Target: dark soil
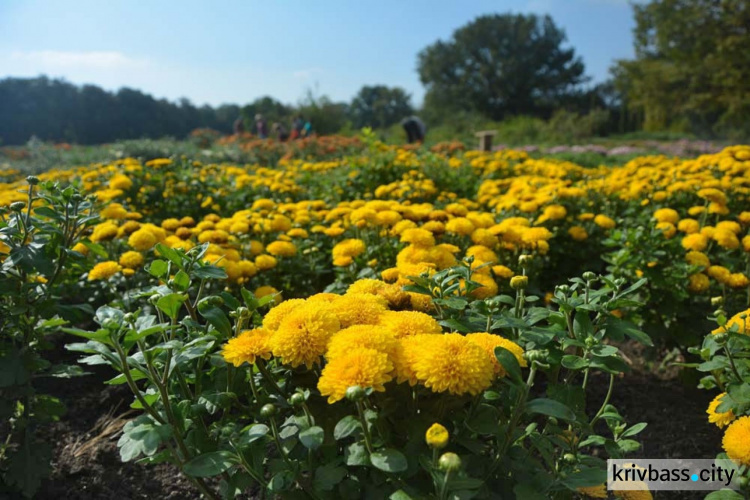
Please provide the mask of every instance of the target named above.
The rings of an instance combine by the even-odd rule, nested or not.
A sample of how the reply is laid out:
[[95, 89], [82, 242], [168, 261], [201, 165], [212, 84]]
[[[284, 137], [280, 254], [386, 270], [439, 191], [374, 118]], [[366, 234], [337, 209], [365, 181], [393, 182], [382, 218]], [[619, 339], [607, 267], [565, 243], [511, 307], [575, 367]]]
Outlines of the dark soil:
[[117, 446], [119, 430], [128, 418], [136, 416], [128, 412], [133, 396], [126, 386], [107, 386], [102, 383], [114, 375], [107, 369], [92, 370], [87, 366], [87, 371], [94, 371], [93, 375], [58, 381], [42, 389], [62, 400], [67, 407], [67, 414], [43, 432], [41, 437], [53, 444], [52, 474], [35, 498], [60, 500], [65, 499], [87, 500], [102, 499], [128, 500], [133, 499], [185, 499], [200, 498], [194, 485], [182, 476], [176, 468], [169, 463], [150, 466], [121, 462]]
[[[121, 462], [116, 445], [121, 425], [131, 416], [127, 411], [132, 397], [126, 386], [106, 386], [101, 383], [112, 375], [104, 368], [93, 371], [94, 375], [66, 380], [56, 380], [42, 389], [62, 399], [68, 410], [61, 420], [45, 430], [42, 437], [53, 444], [53, 473], [36, 498], [57, 500], [70, 499], [92, 500], [97, 499], [187, 499], [200, 498], [191, 482], [181, 476], [175, 467], [168, 464], [149, 466]], [[648, 427], [636, 438], [645, 445], [637, 455], [644, 458], [714, 458], [720, 449], [721, 432], [706, 420], [705, 409], [714, 394], [696, 389], [694, 384], [686, 384], [673, 375], [665, 379], [638, 366], [635, 371], [616, 382], [611, 402], [619, 409], [629, 424], [648, 421]], [[605, 376], [594, 376], [591, 381], [590, 405], [600, 405], [606, 393], [608, 380]], [[703, 498], [703, 493], [691, 496], [686, 492], [662, 492], [655, 498]]]

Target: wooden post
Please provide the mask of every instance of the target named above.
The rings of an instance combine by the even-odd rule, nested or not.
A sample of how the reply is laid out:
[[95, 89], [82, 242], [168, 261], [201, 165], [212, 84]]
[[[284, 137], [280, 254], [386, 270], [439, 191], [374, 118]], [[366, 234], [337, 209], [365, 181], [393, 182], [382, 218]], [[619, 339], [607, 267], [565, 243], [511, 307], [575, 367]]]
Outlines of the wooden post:
[[492, 139], [498, 132], [494, 130], [487, 130], [485, 131], [480, 131], [475, 134], [479, 139], [479, 145], [478, 149], [482, 151], [488, 152], [492, 151]]

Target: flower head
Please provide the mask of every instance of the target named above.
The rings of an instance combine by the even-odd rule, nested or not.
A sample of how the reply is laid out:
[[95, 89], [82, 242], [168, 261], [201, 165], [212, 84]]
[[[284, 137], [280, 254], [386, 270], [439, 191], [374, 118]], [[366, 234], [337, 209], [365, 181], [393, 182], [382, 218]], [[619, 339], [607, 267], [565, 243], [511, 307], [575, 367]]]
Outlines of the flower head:
[[326, 352], [331, 336], [340, 329], [340, 323], [337, 317], [326, 308], [321, 308], [319, 303], [306, 303], [297, 308], [282, 320], [270, 340], [270, 344], [273, 355], [282, 359], [284, 363], [296, 367], [303, 364], [310, 368], [320, 361], [320, 357]]
[[385, 391], [384, 385], [392, 380], [393, 365], [385, 353], [367, 347], [359, 347], [350, 350], [342, 355], [331, 360], [325, 367], [318, 382], [318, 388], [322, 396], [328, 396], [328, 402], [332, 404], [344, 398], [349, 387], [358, 386], [381, 392]]
[[245, 363], [253, 364], [258, 356], [264, 359], [269, 359], [271, 355], [269, 344], [270, 333], [263, 328], [255, 328], [257, 329], [243, 331], [239, 336], [231, 339], [223, 346], [222, 355], [226, 362], [238, 367]]
[[110, 278], [116, 274], [121, 271], [122, 267], [117, 262], [111, 261], [105, 261], [95, 265], [88, 274], [88, 281], [103, 280]]
[[716, 427], [722, 428], [727, 426], [736, 418], [731, 408], [728, 412], [717, 412], [717, 407], [721, 404], [721, 400], [726, 394], [725, 392], [716, 396], [710, 403], [706, 412], [708, 415], [708, 421], [718, 426]]
[[742, 465], [750, 466], [750, 416], [743, 416], [734, 421], [726, 430], [722, 442], [723, 447], [730, 459]]
[[449, 433], [445, 427], [438, 423], [435, 423], [426, 431], [425, 438], [427, 445], [434, 449], [441, 449], [448, 445], [449, 437]]
[[489, 387], [494, 376], [494, 367], [491, 361], [483, 349], [460, 334], [446, 334], [442, 335], [426, 336], [430, 339], [423, 348], [424, 350], [415, 361], [413, 367], [417, 380], [435, 392], [447, 392], [457, 395], [467, 394], [476, 395]]

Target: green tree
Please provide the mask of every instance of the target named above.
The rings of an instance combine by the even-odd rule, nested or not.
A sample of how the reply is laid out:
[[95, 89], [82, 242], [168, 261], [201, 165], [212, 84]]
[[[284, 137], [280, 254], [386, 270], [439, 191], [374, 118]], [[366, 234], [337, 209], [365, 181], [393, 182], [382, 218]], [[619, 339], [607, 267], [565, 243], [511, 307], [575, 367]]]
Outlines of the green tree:
[[290, 107], [269, 96], [264, 96], [257, 99], [251, 103], [242, 107], [242, 115], [246, 130], [256, 134], [255, 125], [255, 116], [259, 113], [267, 121], [269, 132], [273, 123], [278, 122], [283, 123], [288, 130], [292, 115], [292, 111]]
[[636, 23], [635, 34], [635, 60], [617, 62], [613, 69], [618, 86], [626, 94], [630, 108], [643, 115], [645, 130], [655, 130], [682, 125], [698, 133], [717, 132], [749, 133], [747, 118], [750, 108], [750, 4], [745, 0], [652, 0], [648, 4], [633, 4]]
[[337, 133], [347, 124], [347, 104], [334, 102], [328, 97], [324, 95], [319, 95], [311, 89], [308, 89], [306, 95], [300, 102], [295, 114], [299, 114], [306, 120], [310, 121], [314, 133], [321, 135], [328, 135]]
[[418, 71], [422, 82], [427, 88], [426, 103], [448, 110], [459, 109], [476, 111], [491, 119], [498, 120], [510, 115], [526, 114], [548, 116], [564, 97], [584, 81], [584, 65], [573, 49], [563, 47], [566, 37], [564, 31], [557, 27], [549, 16], [505, 14], [482, 16], [455, 31], [450, 41], [439, 41], [421, 51], [418, 56]]
[[379, 129], [386, 128], [398, 122], [405, 117], [413, 113], [413, 109], [410, 103], [410, 95], [403, 89], [399, 87], [388, 87], [384, 85], [375, 85], [373, 86], [363, 86], [352, 101], [349, 111], [353, 125], [358, 129], [368, 126]]

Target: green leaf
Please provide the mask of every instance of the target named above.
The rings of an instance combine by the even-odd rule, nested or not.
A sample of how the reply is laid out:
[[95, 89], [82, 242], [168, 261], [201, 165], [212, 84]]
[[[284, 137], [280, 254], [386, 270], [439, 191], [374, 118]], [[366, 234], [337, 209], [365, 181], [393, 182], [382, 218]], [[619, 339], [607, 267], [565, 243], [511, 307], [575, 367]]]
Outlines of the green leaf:
[[561, 481], [563, 484], [572, 490], [582, 487], [587, 487], [596, 486], [605, 483], [607, 480], [607, 473], [605, 469], [591, 468], [586, 468], [571, 474]]
[[366, 448], [364, 444], [360, 442], [355, 442], [347, 447], [345, 453], [346, 465], [351, 466], [362, 466], [369, 465], [369, 460]]
[[405, 492], [400, 489], [390, 495], [389, 500], [413, 500], [413, 498]]
[[[153, 394], [143, 394], [143, 398], [150, 406], [159, 399], [159, 395], [155, 393]], [[138, 399], [136, 399], [131, 403], [130, 407], [134, 409], [144, 409], [144, 407]]]
[[91, 332], [83, 330], [76, 328], [62, 328], [61, 330], [66, 333], [91, 340], [103, 343], [107, 345], [111, 345], [110, 338], [110, 333], [108, 330], [104, 329], [97, 330], [96, 332]]
[[175, 287], [179, 290], [184, 292], [189, 288], [190, 284], [190, 279], [189, 275], [182, 270], [180, 270], [175, 275], [173, 279], [173, 283]]
[[468, 428], [482, 435], [491, 435], [497, 433], [499, 426], [499, 412], [495, 407], [488, 405], [481, 405], [471, 418], [466, 424]]
[[217, 475], [226, 471], [234, 465], [239, 462], [238, 457], [229, 451], [221, 450], [198, 455], [189, 461], [184, 465], [183, 470], [186, 474], [195, 477], [208, 477]]
[[76, 365], [71, 365], [62, 364], [58, 365], [53, 365], [47, 373], [48, 377], [49, 376], [57, 378], [71, 378], [81, 376], [89, 375], [89, 372], [85, 372], [81, 367]]
[[217, 266], [209, 265], [203, 265], [199, 266], [196, 266], [190, 273], [197, 278], [202, 279], [226, 279], [227, 275], [225, 271]]
[[646, 423], [638, 423], [628, 428], [622, 433], [620, 437], [622, 438], [635, 436], [645, 429], [648, 424]]
[[576, 311], [573, 324], [573, 328], [576, 338], [583, 339], [593, 334], [594, 330], [588, 312], [584, 311]]
[[101, 245], [97, 243], [91, 242], [87, 240], [80, 241], [85, 246], [92, 252], [96, 255], [104, 259], [108, 259], [108, 254], [105, 248]]
[[361, 432], [362, 428], [361, 422], [355, 417], [351, 415], [348, 415], [341, 419], [336, 425], [334, 429], [334, 439], [339, 440], [348, 437], [356, 433]]
[[709, 493], [703, 500], [744, 500], [745, 496], [740, 493], [736, 491], [724, 489]]
[[313, 486], [317, 489], [324, 491], [332, 491], [336, 485], [340, 483], [345, 478], [347, 474], [346, 468], [335, 465], [335, 463], [330, 463], [319, 467], [315, 471]]
[[187, 298], [186, 295], [176, 293], [173, 293], [160, 297], [155, 305], [170, 318], [175, 319], [177, 318], [177, 314]]
[[409, 467], [405, 456], [400, 452], [394, 449], [384, 449], [379, 451], [375, 452], [370, 455], [370, 460], [373, 466], [383, 471], [392, 473], [403, 472]]
[[166, 258], [172, 262], [180, 268], [182, 268], [183, 260], [183, 256], [180, 252], [165, 245], [161, 243], [156, 243], [155, 249], [159, 255]]
[[573, 411], [564, 404], [554, 400], [545, 398], [539, 398], [526, 403], [526, 411], [529, 413], [537, 413], [557, 418], [568, 421], [575, 421], [576, 417]]
[[0, 388], [25, 384], [28, 380], [30, 375], [24, 364], [23, 360], [17, 353], [11, 352], [0, 358]]
[[168, 263], [160, 259], [156, 259], [149, 264], [148, 270], [149, 274], [158, 278], [165, 276], [168, 271]]
[[199, 313], [225, 338], [232, 336], [232, 327], [230, 322], [225, 313], [217, 306], [206, 306], [208, 307], [199, 308]]
[[299, 437], [300, 441], [306, 448], [314, 450], [321, 446], [324, 440], [324, 430], [320, 427], [314, 426], [299, 433]]
[[249, 426], [244, 428], [241, 432], [239, 443], [241, 445], [248, 445], [268, 435], [270, 431], [269, 427], [264, 424], [252, 424]]
[[520, 364], [513, 353], [503, 347], [499, 346], [495, 348], [494, 353], [497, 360], [504, 369], [511, 381], [518, 383], [523, 383]]
[[563, 356], [561, 360], [562, 366], [568, 369], [573, 370], [581, 370], [587, 367], [589, 364], [587, 360], [579, 356], [569, 354]]
[[631, 323], [614, 317], [608, 317], [606, 324], [606, 330], [608, 335], [614, 332], [614, 335], [618, 335], [620, 336], [624, 335], [640, 343], [650, 347], [653, 346], [653, 342], [649, 336]]

